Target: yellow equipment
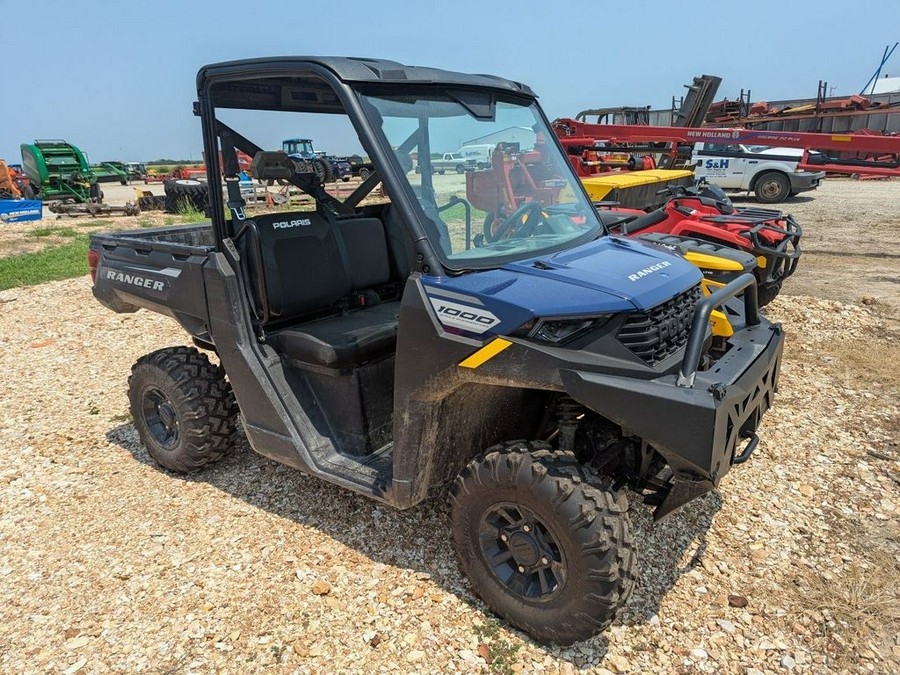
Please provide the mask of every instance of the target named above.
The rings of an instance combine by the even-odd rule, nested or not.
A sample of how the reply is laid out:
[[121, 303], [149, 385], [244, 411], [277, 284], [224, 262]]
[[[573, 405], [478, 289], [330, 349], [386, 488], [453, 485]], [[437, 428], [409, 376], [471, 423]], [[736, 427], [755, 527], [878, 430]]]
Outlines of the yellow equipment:
[[[664, 188], [677, 185], [691, 185], [694, 180], [692, 171], [684, 170], [651, 169], [642, 171], [618, 172], [612, 171], [593, 176], [580, 178], [592, 201], [618, 201], [623, 206], [627, 206], [634, 194], [639, 193], [647, 195], [637, 200], [642, 204], [652, 205], [660, 200], [656, 193]], [[637, 208], [646, 208], [644, 205]]]

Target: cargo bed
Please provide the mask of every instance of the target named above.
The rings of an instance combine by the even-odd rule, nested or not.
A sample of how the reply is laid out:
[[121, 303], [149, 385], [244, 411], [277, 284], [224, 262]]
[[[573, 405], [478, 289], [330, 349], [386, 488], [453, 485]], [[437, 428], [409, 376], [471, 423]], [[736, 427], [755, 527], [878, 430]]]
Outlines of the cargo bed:
[[209, 343], [208, 319], [204, 288], [204, 268], [210, 253], [215, 250], [213, 229], [211, 223], [199, 223], [192, 225], [135, 230], [108, 234], [102, 233], [91, 235], [89, 260], [94, 281], [93, 294], [105, 306], [117, 312], [134, 312], [141, 307], [175, 318], [193, 337]]

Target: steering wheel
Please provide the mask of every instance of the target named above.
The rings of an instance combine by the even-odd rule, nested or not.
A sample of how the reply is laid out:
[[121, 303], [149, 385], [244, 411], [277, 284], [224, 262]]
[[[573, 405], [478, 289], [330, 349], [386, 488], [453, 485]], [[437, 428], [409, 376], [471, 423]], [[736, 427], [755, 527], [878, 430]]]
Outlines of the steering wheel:
[[529, 201], [520, 206], [509, 216], [504, 219], [495, 232], [491, 233], [490, 225], [485, 226], [485, 238], [490, 242], [498, 241], [502, 238], [516, 236], [524, 238], [531, 235], [539, 222], [543, 221], [542, 205], [536, 201]]

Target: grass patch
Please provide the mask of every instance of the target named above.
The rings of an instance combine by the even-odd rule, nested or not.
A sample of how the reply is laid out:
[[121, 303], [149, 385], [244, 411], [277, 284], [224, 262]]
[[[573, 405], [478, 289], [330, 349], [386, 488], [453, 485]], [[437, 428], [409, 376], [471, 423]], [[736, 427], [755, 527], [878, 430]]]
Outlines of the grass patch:
[[146, 218], [141, 218], [138, 222], [139, 227], [144, 228], [151, 228], [155, 226], [155, 223], [151, 219], [144, 217]]
[[810, 572], [798, 589], [798, 605], [813, 614], [819, 623], [819, 632], [824, 641], [824, 651], [835, 661], [834, 665], [840, 669], [854, 662], [862, 646], [892, 638], [900, 622], [900, 562], [889, 552], [872, 547], [865, 565], [855, 562], [846, 570], [828, 579]]
[[[464, 222], [466, 213], [464, 204], [459, 203], [441, 212], [441, 218], [446, 222], [456, 220]], [[473, 228], [481, 226], [485, 218], [486, 212], [472, 206], [471, 213]]]
[[109, 226], [110, 222], [107, 220], [89, 220], [87, 221], [77, 223], [81, 227], [92, 227]]
[[177, 209], [181, 225], [182, 224], [192, 224], [208, 220], [203, 210], [198, 210], [190, 200], [182, 199], [177, 203]]
[[65, 279], [88, 274], [87, 255], [89, 240], [87, 235], [76, 233], [71, 241], [36, 252], [15, 256], [0, 258], [0, 290], [23, 286], [35, 285], [49, 281]]
[[830, 351], [844, 367], [845, 375], [859, 387], [868, 388], [873, 386], [872, 373], [878, 373], [877, 385], [900, 393], [900, 336], [895, 331], [879, 332], [874, 327], [866, 330], [867, 336], [861, 339], [853, 339], [833, 343]]
[[33, 237], [46, 237], [50, 236], [69, 237], [75, 237], [79, 235], [72, 227], [58, 227], [46, 226], [44, 227], [39, 227], [32, 230], [28, 233], [28, 236]]
[[474, 633], [479, 640], [478, 653], [488, 664], [489, 672], [499, 675], [514, 675], [513, 665], [517, 662], [517, 653], [521, 646], [508, 641], [501, 633], [499, 623], [493, 620], [489, 620], [485, 623], [474, 625]]

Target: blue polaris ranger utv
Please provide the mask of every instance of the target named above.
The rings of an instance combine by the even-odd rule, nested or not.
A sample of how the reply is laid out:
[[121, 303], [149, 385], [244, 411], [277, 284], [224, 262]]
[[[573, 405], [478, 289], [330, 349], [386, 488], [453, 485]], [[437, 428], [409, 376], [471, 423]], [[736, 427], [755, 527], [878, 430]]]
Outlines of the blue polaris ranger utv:
[[[759, 316], [753, 275], [743, 274], [712, 294], [704, 293], [699, 269], [661, 247], [607, 234], [529, 87], [513, 81], [362, 58], [277, 57], [215, 64], [200, 69], [195, 113], [201, 118], [205, 157], [223, 156], [225, 189], [210, 191], [211, 223], [92, 236], [89, 257], [97, 300], [118, 313], [147, 308], [178, 320], [197, 345], [170, 347], [143, 357], [134, 365], [128, 388], [134, 424], [151, 457], [170, 470], [188, 473], [220, 458], [234, 444], [239, 422], [254, 451], [398, 508], [410, 508], [431, 495], [449, 494], [455, 550], [476, 591], [494, 611], [539, 640], [572, 643], [608, 627], [635, 583], [636, 555], [623, 487], [644, 494], [660, 518], [714, 488], [733, 465], [746, 461], [758, 443], [757, 429], [774, 396], [783, 344], [782, 330]], [[286, 130], [304, 127], [306, 115], [346, 116], [375, 171], [343, 199], [327, 192], [318, 176], [277, 148]], [[250, 210], [241, 197], [237, 151], [251, 155], [253, 177], [306, 194], [305, 202]], [[496, 141], [490, 166], [461, 175], [431, 172], [430, 158], [452, 150], [464, 139], [489, 136]], [[710, 330], [712, 311], [727, 315], [727, 331]], [[236, 129], [253, 111], [271, 121]], [[248, 127], [269, 135], [262, 146], [247, 138]], [[216, 167], [209, 165], [209, 184], [220, 184]], [[201, 349], [216, 352], [216, 366]]]

